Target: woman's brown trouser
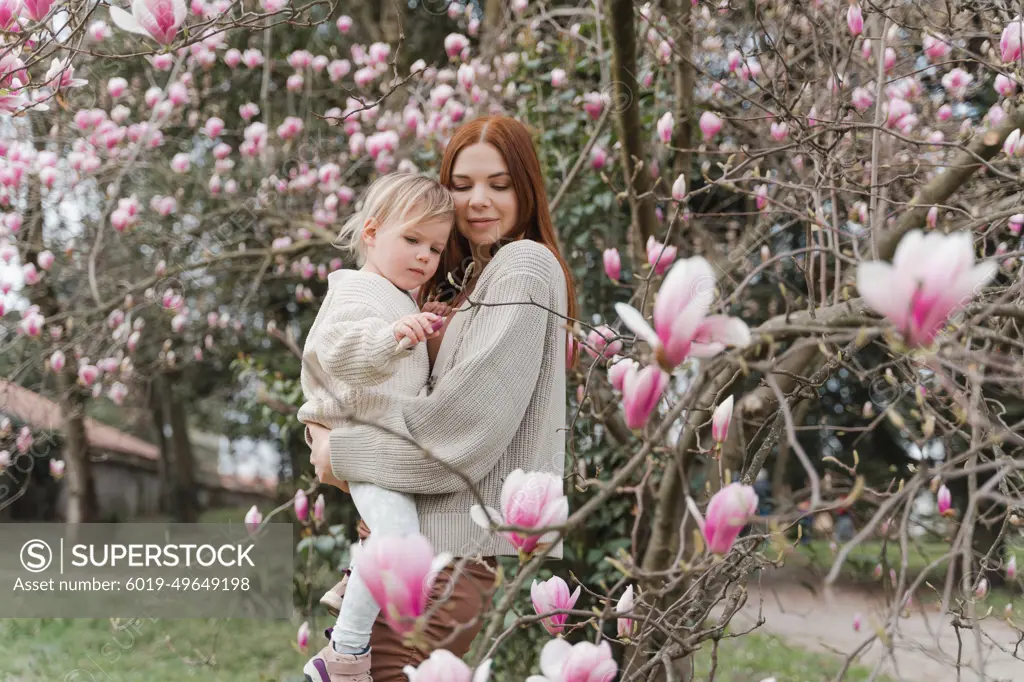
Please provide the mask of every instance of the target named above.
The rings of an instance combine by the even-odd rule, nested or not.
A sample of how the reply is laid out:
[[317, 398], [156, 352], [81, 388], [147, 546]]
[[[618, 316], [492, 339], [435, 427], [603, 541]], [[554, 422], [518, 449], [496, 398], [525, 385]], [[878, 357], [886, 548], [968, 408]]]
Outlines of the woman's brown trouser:
[[[483, 624], [481, 615], [490, 604], [493, 596], [497, 560], [493, 557], [485, 557], [483, 562], [469, 562], [453, 582], [452, 577], [453, 566], [446, 567], [438, 576], [433, 586], [428, 609], [440, 600], [444, 603], [427, 624], [425, 634], [427, 641], [433, 644], [444, 643], [442, 647], [459, 657], [466, 654]], [[382, 615], [378, 615], [371, 634], [371, 674], [374, 682], [407, 682], [407, 677], [402, 671], [406, 665], [418, 666], [431, 652], [407, 648], [402, 643], [402, 638], [387, 625]], [[452, 634], [460, 625], [458, 634], [448, 641]]]

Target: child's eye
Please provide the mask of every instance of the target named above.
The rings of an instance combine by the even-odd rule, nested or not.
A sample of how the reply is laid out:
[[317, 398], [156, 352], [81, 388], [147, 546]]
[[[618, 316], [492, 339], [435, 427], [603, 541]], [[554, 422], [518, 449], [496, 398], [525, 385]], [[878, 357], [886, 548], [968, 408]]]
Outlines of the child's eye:
[[406, 241], [411, 244], [416, 244], [417, 242], [418, 241], [414, 238], [410, 237], [405, 237]]
[[442, 250], [435, 247], [433, 247], [432, 246], [431, 251], [436, 254], [440, 254]]

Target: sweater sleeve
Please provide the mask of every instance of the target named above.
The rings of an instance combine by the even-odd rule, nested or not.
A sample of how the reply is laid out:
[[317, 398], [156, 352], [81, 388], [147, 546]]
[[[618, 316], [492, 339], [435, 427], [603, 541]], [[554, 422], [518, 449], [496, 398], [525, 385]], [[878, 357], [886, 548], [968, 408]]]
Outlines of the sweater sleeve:
[[[431, 395], [398, 402], [373, 424], [335, 428], [330, 435], [331, 462], [335, 475], [342, 480], [368, 482], [400, 493], [443, 494], [467, 489], [467, 483], [450, 470], [455, 469], [468, 477], [474, 484], [484, 479], [505, 452], [518, 430], [536, 389], [548, 327], [548, 310], [533, 303], [548, 306], [552, 282], [533, 272], [511, 271], [498, 276], [487, 289], [474, 318], [463, 331], [463, 357], [441, 376]], [[424, 447], [434, 459], [424, 456]]]
[[326, 373], [332, 377], [353, 387], [378, 385], [392, 376], [396, 369], [398, 361], [410, 354], [411, 348], [396, 352], [397, 342], [394, 336], [393, 323], [381, 317], [379, 311], [365, 304], [355, 303], [343, 303], [333, 307], [321, 324], [314, 342], [313, 353]]

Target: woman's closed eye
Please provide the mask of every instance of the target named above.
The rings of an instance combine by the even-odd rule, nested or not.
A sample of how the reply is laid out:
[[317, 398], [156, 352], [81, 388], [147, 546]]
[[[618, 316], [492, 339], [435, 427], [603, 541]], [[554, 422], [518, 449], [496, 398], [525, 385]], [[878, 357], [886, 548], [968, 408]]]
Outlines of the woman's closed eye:
[[409, 244], [414, 244], [418, 243], [418, 240], [412, 237], [411, 237], [406, 236], [405, 239]]

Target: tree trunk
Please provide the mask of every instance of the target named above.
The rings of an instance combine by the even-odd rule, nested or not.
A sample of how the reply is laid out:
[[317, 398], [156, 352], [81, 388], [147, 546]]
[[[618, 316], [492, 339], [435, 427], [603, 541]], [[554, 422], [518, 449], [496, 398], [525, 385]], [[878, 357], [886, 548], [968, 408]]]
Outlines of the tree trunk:
[[173, 506], [173, 484], [172, 479], [173, 471], [171, 446], [165, 434], [165, 406], [162, 394], [162, 386], [157, 382], [150, 382], [150, 399], [149, 404], [160, 455], [158, 463], [158, 473], [160, 484], [160, 492], [159, 509], [160, 513], [168, 515], [172, 513]]
[[[674, 112], [675, 124], [672, 140], [672, 146], [677, 149], [688, 150], [692, 148], [692, 136], [694, 113], [694, 71], [690, 59], [692, 55], [692, 33], [690, 28], [692, 3], [688, 0], [671, 0], [667, 9], [672, 13], [673, 19], [672, 24], [675, 29], [676, 51], [682, 56], [674, 59], [673, 81], [675, 96], [675, 108]], [[692, 168], [692, 152], [686, 151], [675, 151], [672, 159], [673, 179], [682, 173], [690, 180]]]
[[180, 370], [162, 374], [160, 378], [166, 410], [166, 418], [172, 430], [171, 439], [172, 465], [171, 469], [172, 503], [171, 516], [174, 521], [184, 523], [193, 523], [198, 521], [199, 511], [194, 478], [194, 458], [188, 434], [187, 416], [176, 386], [182, 375]]
[[[608, 25], [612, 46], [612, 81], [615, 89], [612, 103], [620, 142], [624, 181], [633, 190], [629, 192], [631, 215], [630, 240], [632, 263], [635, 273], [645, 261], [645, 245], [648, 238], [656, 234], [658, 226], [653, 197], [650, 193], [653, 185], [643, 141], [643, 132], [640, 119], [639, 102], [640, 87], [637, 80], [636, 35], [633, 0], [611, 0], [609, 4]], [[636, 166], [641, 162], [645, 165], [637, 173]]]
[[72, 524], [94, 522], [98, 520], [98, 507], [88, 454], [88, 444], [85, 431], [85, 399], [75, 384], [74, 380], [67, 369], [57, 374], [59, 401], [62, 417], [63, 444], [62, 457], [65, 464], [66, 504], [65, 512], [66, 522]]

